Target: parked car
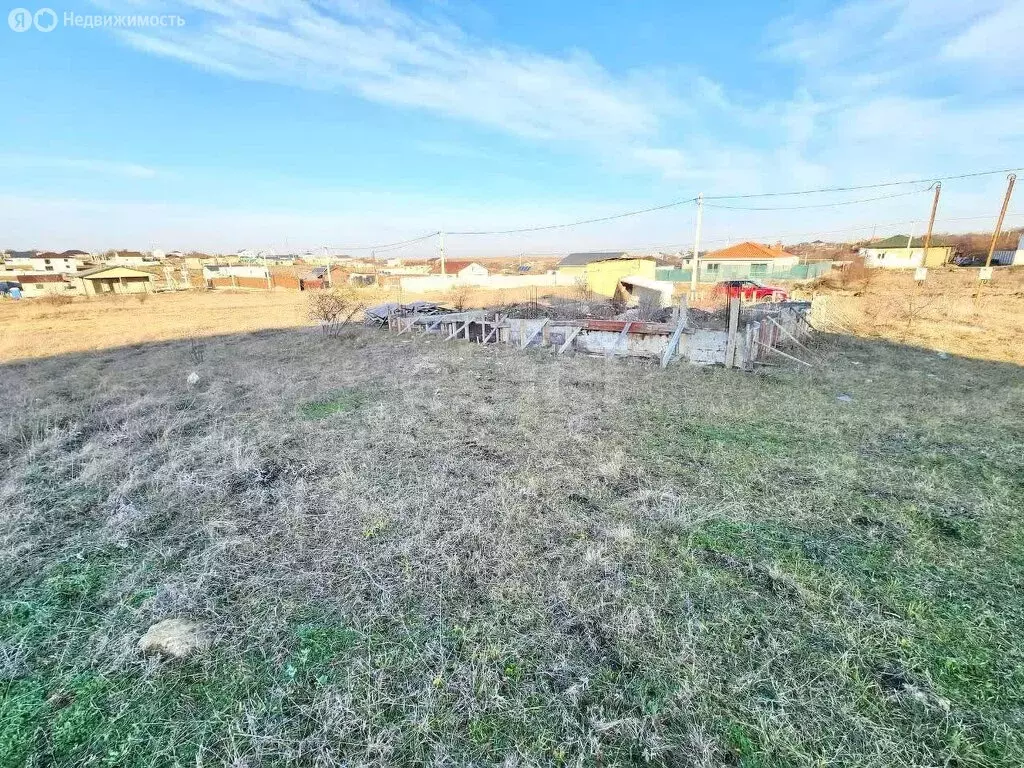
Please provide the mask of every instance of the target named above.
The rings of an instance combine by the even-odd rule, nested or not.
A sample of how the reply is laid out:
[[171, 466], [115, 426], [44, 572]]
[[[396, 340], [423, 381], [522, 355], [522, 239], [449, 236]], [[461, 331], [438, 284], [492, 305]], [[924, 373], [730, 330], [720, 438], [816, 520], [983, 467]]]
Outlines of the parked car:
[[717, 283], [713, 290], [716, 295], [738, 298], [749, 301], [786, 301], [789, 297], [788, 292], [782, 288], [764, 285], [752, 280], [729, 280]]

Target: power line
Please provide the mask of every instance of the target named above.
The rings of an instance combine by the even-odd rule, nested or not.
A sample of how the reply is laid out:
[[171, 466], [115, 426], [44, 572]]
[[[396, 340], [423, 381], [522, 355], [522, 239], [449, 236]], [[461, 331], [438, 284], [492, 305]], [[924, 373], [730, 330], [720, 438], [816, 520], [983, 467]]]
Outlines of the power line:
[[[733, 208], [737, 210], [792, 210], [828, 207], [855, 204], [899, 197], [931, 189], [935, 182], [980, 177], [1020, 171], [1024, 170], [1019, 168], [976, 172], [923, 179], [882, 182], [873, 184], [791, 191], [748, 194], [705, 196], [703, 200], [733, 200], [818, 194], [883, 188], [913, 184], [929, 184], [924, 190], [865, 199], [804, 206], [769, 208], [747, 208], [715, 205], [720, 208]], [[615, 220], [677, 207], [697, 201], [696, 196], [689, 198], [651, 207], [600, 217], [564, 223], [500, 230], [448, 231], [451, 235], [474, 236], [518, 234], [566, 228]]]
[[706, 206], [721, 209], [752, 211], [782, 211], [827, 208], [864, 203], [915, 195], [928, 191], [934, 187], [934, 183], [927, 188], [875, 197], [808, 205], [767, 207], [722, 205], [706, 202]]
[[644, 209], [632, 211], [596, 218], [566, 223], [521, 228], [506, 230], [474, 231], [456, 231], [446, 233], [453, 235], [494, 235], [515, 234], [564, 228], [608, 221], [672, 208], [696, 201], [696, 197], [685, 199]]
[[397, 242], [374, 245], [350, 246], [323, 246], [332, 250], [351, 251], [385, 251], [420, 242], [437, 236], [440, 233], [435, 231], [415, 238]]
[[929, 184], [940, 181], [941, 182], [1024, 171], [1019, 167], [1009, 169], [974, 172], [956, 175], [901, 181], [893, 181], [853, 186], [820, 188], [807, 190], [731, 195], [705, 196], [704, 200], [749, 199], [766, 197], [791, 196], [824, 193], [862, 190], [912, 184]]
[[[923, 179], [881, 182], [872, 184], [790, 191], [744, 194], [704, 196], [705, 204], [715, 208], [736, 210], [767, 211], [797, 210], [836, 207], [876, 201], [917, 194], [931, 189], [934, 183], [1023, 171], [1024, 167], [1007, 169], [975, 172]], [[930, 184], [926, 189], [868, 198], [798, 206], [754, 207], [719, 205], [706, 202], [712, 200], [738, 200], [774, 197], [797, 196], [885, 188], [911, 184]], [[448, 235], [469, 236], [509, 235], [554, 230], [599, 223], [675, 208], [696, 201], [696, 196], [651, 207], [598, 217], [569, 222], [509, 229], [450, 231]], [[415, 238], [386, 244], [337, 247], [331, 247], [335, 250], [348, 251], [386, 251], [400, 248], [427, 240], [441, 234], [436, 231]]]

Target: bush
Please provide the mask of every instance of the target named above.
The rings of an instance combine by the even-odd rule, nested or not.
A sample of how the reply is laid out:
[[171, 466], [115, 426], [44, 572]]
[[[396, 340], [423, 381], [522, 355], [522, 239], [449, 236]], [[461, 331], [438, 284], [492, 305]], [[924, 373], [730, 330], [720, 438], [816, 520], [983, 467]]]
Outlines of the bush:
[[351, 291], [341, 290], [331, 290], [329, 291], [315, 291], [310, 293], [307, 305], [307, 312], [310, 319], [319, 323], [325, 335], [334, 336], [339, 334], [343, 326], [353, 320], [363, 308], [363, 304], [355, 297]]
[[73, 297], [69, 295], [60, 293], [47, 293], [41, 300], [52, 306], [65, 306], [71, 304], [73, 301]]

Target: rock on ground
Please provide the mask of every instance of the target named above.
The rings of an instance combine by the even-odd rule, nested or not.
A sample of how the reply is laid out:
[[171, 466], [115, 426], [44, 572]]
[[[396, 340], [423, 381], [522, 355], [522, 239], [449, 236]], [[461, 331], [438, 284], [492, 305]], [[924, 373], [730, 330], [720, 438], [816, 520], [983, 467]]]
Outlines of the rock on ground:
[[206, 650], [209, 646], [209, 638], [198, 624], [187, 620], [174, 618], [161, 621], [151, 626], [138, 642], [139, 649], [145, 653], [155, 653], [174, 658], [184, 658], [193, 652]]

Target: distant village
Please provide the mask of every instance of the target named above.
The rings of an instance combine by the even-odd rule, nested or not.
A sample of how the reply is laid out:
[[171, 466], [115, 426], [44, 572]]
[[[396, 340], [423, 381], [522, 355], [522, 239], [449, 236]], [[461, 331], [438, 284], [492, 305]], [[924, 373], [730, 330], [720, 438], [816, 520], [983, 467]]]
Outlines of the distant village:
[[[610, 251], [557, 254], [526, 254], [505, 258], [376, 259], [324, 253], [278, 254], [246, 248], [232, 255], [153, 251], [108, 251], [96, 254], [85, 251], [0, 251], [0, 296], [17, 299], [53, 296], [82, 297], [201, 289], [294, 290], [373, 286], [410, 293], [422, 293], [471, 286], [496, 290], [535, 287], [584, 287], [597, 295], [614, 296], [625, 278], [660, 294], [692, 280], [693, 252], [657, 253]], [[922, 241], [904, 234], [859, 244], [816, 242], [787, 247], [747, 241], [717, 250], [702, 251], [698, 260], [698, 282], [711, 283], [733, 280], [807, 280], [860, 259], [867, 268], [908, 269], [948, 265], [983, 266], [985, 258], [953, 243], [932, 242], [927, 249]], [[1018, 247], [993, 252], [992, 265], [1024, 265], [1024, 233], [1019, 235]]]

